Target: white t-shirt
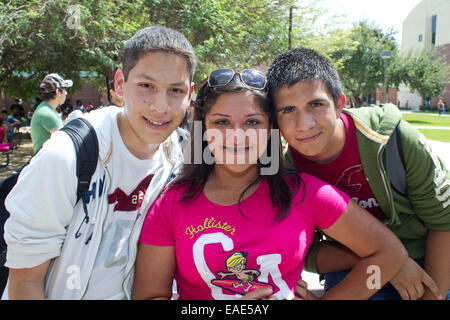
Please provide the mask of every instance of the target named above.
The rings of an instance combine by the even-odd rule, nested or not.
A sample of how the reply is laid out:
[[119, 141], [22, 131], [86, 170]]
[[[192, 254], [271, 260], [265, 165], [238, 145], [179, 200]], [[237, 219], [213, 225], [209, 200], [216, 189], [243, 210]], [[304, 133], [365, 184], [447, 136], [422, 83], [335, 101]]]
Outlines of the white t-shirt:
[[[103, 235], [88, 286], [84, 299], [125, 299], [121, 285], [118, 281], [111, 281], [112, 278], [125, 278], [125, 268], [129, 258], [128, 243], [130, 235], [147, 188], [159, 164], [154, 160], [141, 160], [135, 157], [126, 147], [119, 132], [117, 121], [115, 121], [112, 129], [113, 141], [112, 157], [107, 167], [111, 175], [111, 183], [110, 194], [108, 194], [109, 210], [103, 226]], [[103, 297], [103, 293], [110, 293]]]

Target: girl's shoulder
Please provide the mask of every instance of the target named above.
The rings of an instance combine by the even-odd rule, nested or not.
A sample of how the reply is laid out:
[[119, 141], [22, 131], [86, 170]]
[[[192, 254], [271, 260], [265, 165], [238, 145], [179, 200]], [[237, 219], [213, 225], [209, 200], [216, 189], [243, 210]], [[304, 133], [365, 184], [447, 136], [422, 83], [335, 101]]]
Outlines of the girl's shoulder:
[[305, 172], [300, 172], [302, 173], [299, 173], [300, 178], [303, 180], [306, 185], [306, 187], [310, 187], [319, 188], [323, 186], [329, 186], [330, 184], [322, 180], [321, 179], [310, 174]]
[[180, 201], [183, 195], [187, 190], [188, 186], [182, 183], [172, 183], [168, 185], [162, 190], [161, 195], [162, 196], [175, 200], [175, 199], [180, 198]]
[[290, 185], [291, 189], [296, 191], [294, 197], [295, 198], [304, 199], [312, 200], [310, 199], [321, 198], [324, 194], [330, 197], [335, 193], [340, 191], [334, 186], [308, 173], [304, 172], [299, 172], [297, 178], [290, 177], [288, 180], [288, 184]]
[[300, 172], [294, 173], [294, 172], [290, 170], [289, 172], [284, 174], [284, 179], [291, 188], [299, 187], [302, 188], [304, 187], [309, 188], [307, 187], [312, 187], [316, 188], [325, 185], [330, 185], [319, 178], [318, 178], [308, 173], [304, 172]]
[[[189, 190], [190, 184], [186, 182], [174, 182], [176, 183], [171, 183], [162, 190], [160, 197], [160, 202], [168, 202], [172, 204], [180, 203], [186, 200], [186, 194], [188, 194]], [[195, 197], [188, 197], [188, 199], [192, 199]]]

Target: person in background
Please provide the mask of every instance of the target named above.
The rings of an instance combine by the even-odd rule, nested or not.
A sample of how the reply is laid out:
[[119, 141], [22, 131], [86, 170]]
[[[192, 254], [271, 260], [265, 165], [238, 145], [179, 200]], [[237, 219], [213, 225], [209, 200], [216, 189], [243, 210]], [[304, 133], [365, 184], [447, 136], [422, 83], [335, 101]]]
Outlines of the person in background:
[[22, 124], [22, 122], [11, 115], [9, 117], [7, 110], [2, 110], [0, 114], [1, 118], [2, 118], [3, 122], [7, 127], [6, 137], [8, 142], [12, 142], [12, 138], [14, 133], [15, 128], [19, 128]]
[[55, 73], [46, 75], [40, 85], [42, 102], [38, 106], [35, 111], [31, 122], [31, 135], [34, 153], [36, 153], [50, 137], [50, 135], [62, 127], [62, 122], [60, 117], [56, 110], [61, 105], [65, 102], [67, 94], [66, 88], [71, 87], [73, 84], [72, 80], [64, 80], [62, 77]]
[[4, 118], [0, 118], [0, 143], [7, 142], [7, 138], [8, 126], [3, 119]]
[[108, 102], [107, 106], [114, 106], [123, 107], [123, 97], [119, 96], [115, 90], [115, 81], [113, 80], [112, 79], [109, 83], [108, 98], [109, 104]]
[[193, 124], [194, 115], [195, 109], [195, 98], [193, 98], [192, 97], [191, 102], [187, 110], [184, 118], [181, 124], [180, 123], [180, 127], [188, 131], [189, 132], [191, 131]]
[[74, 110], [80, 110], [83, 114], [86, 111], [84, 106], [82, 102], [83, 101], [79, 99], [76, 102], [75, 106], [74, 104]]
[[[73, 119], [82, 115], [82, 112], [79, 110], [73, 110], [73, 106], [71, 103], [70, 99], [67, 99], [64, 104], [61, 105], [59, 109], [60, 109], [61, 113], [61, 118], [63, 125], [64, 125], [69, 122]], [[80, 113], [76, 116], [69, 116], [74, 112]]]
[[23, 105], [21, 104], [19, 99], [15, 99], [15, 103], [12, 105], [11, 105], [10, 109], [13, 116], [18, 119], [23, 119], [21, 118], [25, 117], [25, 111]]
[[87, 107], [86, 108], [86, 112], [90, 112], [94, 110], [95, 109], [91, 102], [89, 102]]
[[445, 114], [445, 105], [442, 99], [441, 98], [438, 102], [437, 106], [438, 110], [438, 112], [439, 116], [443, 114], [444, 112]]

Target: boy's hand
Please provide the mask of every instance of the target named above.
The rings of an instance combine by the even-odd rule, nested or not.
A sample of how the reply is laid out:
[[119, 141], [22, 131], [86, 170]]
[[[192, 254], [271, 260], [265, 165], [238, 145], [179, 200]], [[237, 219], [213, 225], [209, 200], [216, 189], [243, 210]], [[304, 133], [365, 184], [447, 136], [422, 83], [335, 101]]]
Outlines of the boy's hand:
[[399, 293], [403, 300], [416, 300], [421, 298], [424, 294], [425, 290], [424, 285], [430, 289], [426, 291], [431, 292], [437, 299], [442, 300], [443, 298], [440, 292], [439, 288], [433, 279], [412, 259], [408, 258], [405, 264], [401, 270], [392, 278], [390, 282]]
[[266, 298], [268, 300], [277, 300], [277, 298], [276, 297], [272, 295], [273, 291], [273, 289], [269, 289], [265, 288], [263, 289], [259, 289], [251, 292], [243, 296], [240, 300], [261, 300], [264, 298]]
[[307, 282], [306, 282], [301, 279], [298, 280], [296, 287], [296, 291], [297, 297], [296, 296], [295, 300], [320, 300], [316, 295], [307, 289]]

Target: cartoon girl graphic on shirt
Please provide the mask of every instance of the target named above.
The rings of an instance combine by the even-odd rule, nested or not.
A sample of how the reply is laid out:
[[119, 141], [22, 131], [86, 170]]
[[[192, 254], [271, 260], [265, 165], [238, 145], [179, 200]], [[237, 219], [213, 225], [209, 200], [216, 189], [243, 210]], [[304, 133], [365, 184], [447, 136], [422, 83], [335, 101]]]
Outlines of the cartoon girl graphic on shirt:
[[[245, 294], [249, 292], [252, 287], [257, 286], [258, 288], [261, 287], [262, 283], [255, 281], [255, 277], [260, 276], [260, 271], [253, 269], [246, 269], [247, 259], [248, 252], [239, 251], [241, 252], [235, 252], [229, 256], [226, 260], [226, 267], [228, 272], [224, 272], [220, 271], [216, 274], [221, 277], [220, 280], [216, 279], [212, 281], [212, 283], [225, 289], [230, 290], [230, 288], [226, 288], [230, 283], [232, 288], [237, 289], [242, 287], [242, 292], [238, 292], [241, 290], [231, 290], [241, 294]], [[234, 276], [241, 281], [226, 279], [228, 280], [222, 280], [227, 276]], [[266, 285], [272, 287], [270, 284], [263, 284]]]

